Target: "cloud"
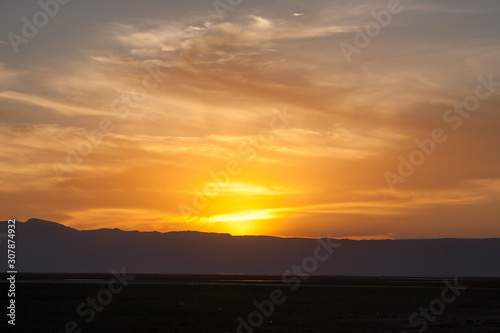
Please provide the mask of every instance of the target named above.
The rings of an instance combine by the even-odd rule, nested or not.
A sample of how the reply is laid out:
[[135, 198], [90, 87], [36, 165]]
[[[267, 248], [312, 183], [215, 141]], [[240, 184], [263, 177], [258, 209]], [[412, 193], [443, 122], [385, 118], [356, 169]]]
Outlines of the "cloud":
[[[481, 105], [480, 109], [465, 120], [459, 131], [451, 131], [441, 119], [445, 110], [474, 92], [478, 76], [492, 73], [495, 81], [500, 80], [496, 62], [500, 53], [494, 33], [496, 11], [486, 4], [479, 6], [420, 3], [398, 15], [348, 67], [338, 45], [343, 41], [352, 42], [357, 29], [372, 19], [370, 11], [387, 6], [387, 1], [334, 3], [320, 2], [308, 6], [306, 21], [303, 7], [285, 8], [269, 4], [252, 13], [241, 6], [222, 22], [214, 14], [199, 12], [167, 18], [134, 14], [91, 26], [99, 42], [81, 44], [69, 57], [62, 51], [55, 60], [41, 53], [36, 62], [20, 64], [2, 58], [0, 65], [0, 113], [3, 122], [0, 126], [1, 183], [4, 208], [15, 213], [55, 216], [79, 226], [104, 226], [132, 217], [148, 216], [147, 222], [136, 224], [150, 231], [148, 224], [167, 231], [176, 227], [170, 217], [178, 215], [179, 202], [191, 202], [194, 190], [212, 181], [208, 173], [223, 171], [228, 160], [238, 157], [238, 147], [250, 140], [258, 140], [259, 132], [269, 126], [273, 109], [285, 105], [296, 117], [285, 128], [274, 131], [272, 142], [258, 149], [258, 158], [233, 180], [235, 187], [227, 186], [220, 198], [214, 198], [204, 217], [235, 218], [242, 211], [277, 209], [274, 213], [283, 215], [283, 229], [275, 232], [281, 235], [300, 234], [316, 226], [315, 235], [335, 227], [343, 235], [388, 235], [392, 232], [420, 235], [417, 220], [432, 212], [464, 219], [468, 215], [453, 212], [464, 208], [468, 213], [484, 209], [483, 221], [493, 221], [499, 213], [489, 206], [499, 200], [500, 158], [497, 152], [499, 91]], [[109, 106], [117, 98], [141, 85], [145, 76], [158, 65], [167, 74], [136, 108], [130, 108], [130, 117], [116, 121], [116, 129], [104, 138], [60, 183], [52, 170], [52, 162], [65, 163], [68, 149], [74, 149], [104, 117], [113, 116]], [[387, 192], [384, 171], [396, 171], [399, 156], [407, 156], [416, 148], [415, 139], [425, 140], [436, 126], [446, 128], [449, 138], [403, 185], [396, 194]], [[237, 191], [256, 193], [242, 204]], [[479, 17], [489, 24], [477, 24]], [[411, 219], [416, 227], [407, 226]]]
[[109, 115], [109, 112], [67, 104], [67, 103], [56, 101], [43, 97], [35, 95], [31, 95], [10, 91], [4, 91], [0, 93], [0, 99], [6, 99], [33, 105], [53, 110], [59, 112], [63, 114], [72, 115], [90, 115], [105, 116]]
[[19, 77], [25, 73], [25, 71], [21, 70], [14, 70], [7, 68], [6, 64], [5, 63], [0, 61], [0, 84], [11, 84], [16, 81]]

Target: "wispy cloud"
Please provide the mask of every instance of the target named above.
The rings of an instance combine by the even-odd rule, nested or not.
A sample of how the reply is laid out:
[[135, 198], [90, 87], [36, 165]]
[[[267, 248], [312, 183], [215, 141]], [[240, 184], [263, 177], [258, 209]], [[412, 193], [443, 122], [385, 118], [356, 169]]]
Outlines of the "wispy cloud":
[[[488, 231], [498, 220], [500, 157], [497, 152], [499, 91], [495, 93], [439, 151], [395, 194], [384, 191], [383, 171], [397, 164], [398, 156], [415, 150], [414, 138], [425, 139], [431, 129], [443, 125], [442, 112], [474, 91], [478, 75], [492, 73], [495, 81], [500, 81], [498, 69], [498, 7], [491, 3], [472, 4], [459, 0], [456, 4], [417, 2], [394, 19], [353, 64], [347, 67], [337, 44], [355, 37], [356, 30], [372, 19], [371, 10], [386, 7], [387, 1], [341, 2], [319, 1], [305, 7], [294, 5], [286, 8], [266, 3], [255, 12], [241, 6], [221, 22], [215, 12], [189, 11], [189, 5], [157, 2], [165, 11], [147, 12], [147, 6], [138, 5], [96, 23], [90, 18], [77, 34], [65, 34], [64, 28], [57, 31], [58, 49], [34, 49], [30, 61], [3, 55], [0, 64], [0, 174], [2, 209], [26, 218], [36, 216], [58, 219], [80, 227], [110, 226], [145, 216], [147, 221], [120, 224], [125, 228], [172, 230], [186, 227], [178, 218], [178, 204], [189, 200], [198, 187], [212, 182], [209, 172], [222, 172], [227, 161], [237, 157], [240, 145], [257, 140], [261, 130], [269, 125], [272, 109], [284, 105], [297, 116], [287, 128], [275, 130], [273, 144], [257, 148], [259, 157], [228, 185], [202, 218], [211, 223], [197, 225], [202, 230], [215, 230], [231, 219], [272, 216], [272, 232], [281, 235], [319, 235], [334, 228], [341, 235], [423, 235], [419, 224], [406, 221], [428, 220], [429, 211], [462, 221], [481, 211], [477, 224]], [[68, 155], [104, 117], [116, 118], [109, 108], [114, 100], [140, 86], [147, 72], [145, 65], [161, 65], [166, 73], [161, 82], [109, 135], [60, 183], [55, 177], [51, 166], [54, 161], [65, 162]], [[443, 236], [447, 234], [445, 222], [432, 230]], [[462, 236], [474, 230], [475, 226], [463, 227]], [[266, 229], [264, 218], [256, 224]], [[241, 193], [252, 193], [241, 200]]]
[[34, 105], [53, 110], [60, 113], [70, 115], [92, 115], [103, 116], [111, 114], [109, 111], [105, 111], [82, 107], [68, 104], [64, 102], [55, 101], [47, 98], [35, 95], [31, 95], [10, 91], [4, 91], [0, 93], [0, 99], [6, 99]]

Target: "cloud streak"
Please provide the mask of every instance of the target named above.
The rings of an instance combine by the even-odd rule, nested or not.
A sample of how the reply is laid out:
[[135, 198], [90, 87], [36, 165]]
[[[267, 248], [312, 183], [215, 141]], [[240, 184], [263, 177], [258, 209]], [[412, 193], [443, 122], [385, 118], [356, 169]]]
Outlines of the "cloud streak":
[[[398, 16], [352, 65], [347, 67], [337, 44], [352, 39], [356, 32], [371, 16], [370, 11], [386, 7], [386, 1], [353, 3], [313, 1], [306, 8], [296, 3], [287, 8], [268, 3], [254, 11], [241, 6], [223, 22], [201, 5], [196, 11], [184, 4], [164, 3], [164, 11], [155, 16], [139, 5], [109, 18], [101, 17], [70, 37], [59, 31], [58, 39], [39, 38], [55, 48], [43, 47], [35, 60], [2, 56], [0, 64], [0, 161], [2, 210], [21, 219], [32, 217], [52, 219], [85, 228], [119, 225], [128, 230], [182, 230], [189, 227], [179, 219], [178, 203], [190, 200], [196, 188], [210, 182], [209, 173], [221, 170], [227, 161], [238, 156], [239, 146], [255, 139], [261, 129], [268, 126], [272, 109], [285, 105], [296, 117], [289, 127], [274, 131], [273, 143], [258, 151], [258, 158], [212, 203], [196, 226], [199, 230], [243, 232], [233, 221], [255, 218], [256, 222], [246, 232], [292, 236], [320, 236], [333, 230], [339, 235], [387, 235], [391, 237], [456, 236], [500, 236], [500, 230], [491, 226], [498, 220], [500, 161], [497, 150], [500, 96], [497, 91], [405, 184], [397, 194], [387, 192], [383, 172], [397, 163], [397, 156], [414, 149], [414, 138], [423, 138], [442, 121], [443, 112], [472, 92], [478, 75], [490, 74], [498, 81], [498, 8], [488, 2], [472, 5], [460, 0], [456, 5], [417, 3]], [[116, 128], [60, 183], [50, 165], [63, 160], [105, 116], [116, 120]], [[129, 94], [157, 64], [165, 70], [161, 84], [122, 121], [111, 110], [114, 99]], [[451, 232], [453, 219], [462, 225], [475, 212], [482, 212], [473, 225]], [[418, 227], [422, 219], [429, 231]], [[448, 222], [435, 220], [449, 215]]]

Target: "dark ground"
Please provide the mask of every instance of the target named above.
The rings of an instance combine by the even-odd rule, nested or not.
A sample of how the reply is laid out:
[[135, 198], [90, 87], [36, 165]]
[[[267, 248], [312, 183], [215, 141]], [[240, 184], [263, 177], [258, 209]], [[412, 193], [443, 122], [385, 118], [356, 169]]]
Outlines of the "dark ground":
[[[134, 332], [237, 332], [237, 317], [245, 318], [258, 309], [251, 303], [255, 300], [261, 302], [269, 299], [272, 290], [281, 289], [286, 299], [282, 305], [275, 305], [274, 313], [254, 332], [416, 332], [422, 325], [411, 327], [408, 320], [412, 313], [429, 306], [430, 302], [441, 297], [441, 292], [445, 287], [444, 278], [419, 279], [399, 278], [310, 277], [295, 291], [290, 291], [290, 286], [281, 282], [279, 276], [139, 276], [119, 293], [113, 295], [112, 301], [87, 324], [90, 315], [80, 316], [76, 311], [79, 304], [107, 289], [111, 275], [85, 276], [96, 280], [75, 281], [76, 276], [56, 275], [31, 275], [18, 276], [16, 290], [16, 326], [6, 325], [7, 319], [4, 313], [0, 326], [2, 332], [65, 332], [66, 323], [73, 321], [78, 327], [69, 327], [69, 332]], [[451, 304], [447, 304], [442, 314], [429, 324], [426, 332], [500, 332], [500, 281], [496, 279], [461, 279], [459, 284], [469, 286]], [[2, 308], [5, 312], [6, 301], [4, 297]], [[6, 290], [6, 284], [2, 283], [2, 290]], [[250, 332], [244, 329], [240, 332]]]

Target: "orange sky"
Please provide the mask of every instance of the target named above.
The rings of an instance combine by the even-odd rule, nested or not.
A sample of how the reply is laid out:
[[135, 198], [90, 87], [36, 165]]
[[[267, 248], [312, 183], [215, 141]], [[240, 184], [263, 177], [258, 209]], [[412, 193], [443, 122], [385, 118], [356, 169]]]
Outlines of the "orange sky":
[[[340, 1], [306, 1], [244, 3], [220, 18], [210, 2], [188, 1], [182, 4], [160, 4], [150, 1], [114, 11], [122, 2], [112, 1], [108, 9], [92, 1], [87, 4], [71, 3], [16, 54], [5, 36], [0, 42], [0, 204], [3, 217], [24, 220], [33, 217], [56, 221], [79, 229], [118, 228], [129, 230], [188, 230], [309, 237], [395, 238], [500, 237], [500, 136], [499, 5], [493, 2], [440, 4], [426, 2], [402, 3], [404, 10], [393, 17], [390, 24], [347, 62], [340, 43], [354, 44], [355, 33], [373, 19], [371, 12], [385, 9], [387, 1], [360, 2], [355, 5]], [[21, 33], [21, 17], [40, 9], [35, 4], [9, 4], [13, 14], [1, 23], [2, 31]], [[420, 152], [415, 140], [428, 143], [435, 129], [440, 129], [444, 143], [434, 142], [431, 153]], [[399, 174], [400, 157], [420, 163], [407, 177]], [[460, 110], [453, 110], [453, 104], [473, 103], [479, 101], [474, 111]], [[401, 180], [388, 185], [388, 172]]]

